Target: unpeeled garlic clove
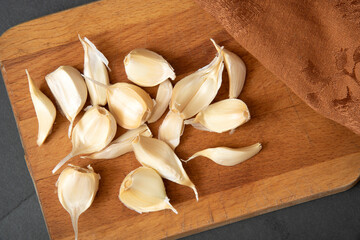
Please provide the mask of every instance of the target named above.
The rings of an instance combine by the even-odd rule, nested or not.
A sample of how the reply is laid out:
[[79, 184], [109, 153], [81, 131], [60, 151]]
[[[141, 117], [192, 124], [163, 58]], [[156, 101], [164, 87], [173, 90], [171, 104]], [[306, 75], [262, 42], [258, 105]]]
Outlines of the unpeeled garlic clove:
[[174, 80], [176, 76], [173, 69], [169, 63], [160, 55], [154, 52], [147, 49], [134, 49], [125, 57], [124, 62], [125, 69], [128, 79], [140, 86], [146, 87], [150, 87], [155, 86], [168, 79], [169, 78]]
[[139, 167], [133, 171], [128, 174], [123, 181], [120, 188], [119, 197], [120, 201], [127, 207], [139, 213], [148, 212], [158, 211], [166, 209], [170, 209], [177, 214], [176, 210], [170, 203], [165, 191], [165, 187], [162, 179], [158, 173], [154, 170], [150, 168], [146, 167]]
[[221, 85], [222, 81], [222, 74], [224, 66], [223, 61], [223, 57], [220, 51], [210, 64], [189, 75], [178, 82], [174, 87], [170, 103], [170, 109], [174, 112], [179, 112], [181, 117], [185, 119], [192, 117], [211, 103], [215, 97]]
[[226, 99], [212, 104], [197, 114], [194, 119], [185, 120], [185, 124], [190, 124], [197, 128], [201, 130], [205, 130], [220, 133], [227, 131], [232, 130], [238, 127], [246, 122], [250, 120], [250, 114], [248, 109], [245, 103], [238, 99]]
[[146, 123], [138, 128], [130, 130], [129, 130], [118, 138], [110, 143], [107, 147], [99, 152], [94, 153], [88, 156], [84, 156], [84, 158], [97, 159], [110, 159], [118, 157], [126, 153], [133, 151], [132, 146], [132, 141], [136, 136], [140, 135], [150, 137], [152, 137], [152, 134]]
[[150, 116], [153, 109], [153, 101], [147, 92], [135, 85], [127, 83], [116, 83], [107, 88], [107, 98], [110, 112], [113, 114], [118, 124], [122, 127], [126, 129], [136, 129], [147, 121]]
[[47, 137], [50, 133], [56, 116], [56, 110], [54, 105], [48, 97], [44, 94], [37, 88], [33, 82], [27, 69], [24, 71], [26, 72], [29, 84], [29, 89], [32, 101], [34, 106], [38, 121], [38, 129], [37, 146], [41, 146]]
[[[223, 49], [222, 53], [224, 58], [225, 65], [228, 73], [229, 81], [229, 98], [237, 98], [240, 94], [243, 88], [245, 82], [246, 74], [246, 68], [245, 64], [241, 58], [235, 54], [230, 51]], [[221, 48], [213, 39], [210, 39], [213, 43], [216, 49], [220, 52]]]
[[66, 117], [70, 122], [68, 133], [69, 139], [71, 134], [73, 124], [76, 117], [83, 107], [86, 101], [87, 97], [87, 88], [83, 78], [78, 70], [70, 66], [61, 66], [53, 72], [49, 74], [45, 77], [47, 83], [51, 91], [59, 105], [62, 111]]
[[172, 93], [172, 85], [170, 81], [166, 80], [159, 85], [156, 97], [156, 103], [154, 107], [151, 115], [149, 119], [148, 118], [148, 123], [152, 123], [157, 121], [164, 113], [169, 105]]
[[58, 197], [61, 204], [66, 211], [70, 214], [73, 227], [75, 235], [75, 239], [78, 239], [78, 219], [80, 215], [88, 209], [91, 205], [94, 199], [97, 192], [100, 178], [100, 175], [94, 172], [93, 168], [90, 167], [90, 164], [86, 169], [71, 165], [62, 171], [60, 175], [56, 184], [58, 192]]
[[158, 172], [162, 177], [179, 184], [192, 188], [195, 194], [197, 201], [198, 199], [198, 194], [195, 185], [191, 181], [185, 171], [183, 167], [181, 162], [172, 149], [164, 142], [160, 140], [153, 138], [142, 136], [137, 136], [132, 143], [134, 152], [137, 159], [143, 166], [152, 168]]
[[75, 126], [72, 133], [72, 137], [71, 141], [72, 145], [72, 151], [65, 158], [60, 161], [52, 171], [54, 173], [64, 164], [70, 159], [75, 156], [83, 154], [88, 154], [100, 151], [108, 145], [112, 140], [116, 134], [117, 126], [116, 122], [114, 118], [111, 113], [104, 108], [97, 106], [93, 106], [91, 109], [87, 110], [83, 116]]
[[176, 112], [169, 111], [159, 128], [158, 134], [158, 138], [163, 141], [167, 143], [172, 149], [174, 149], [179, 145], [180, 141], [180, 137], [182, 136], [184, 129], [184, 120], [181, 118], [179, 113], [174, 113]]
[[254, 156], [258, 153], [259, 153], [262, 148], [262, 147], [261, 143], [257, 143], [247, 147], [237, 148], [231, 148], [223, 147], [211, 148], [205, 149], [196, 153], [186, 160], [183, 162], [187, 162], [196, 157], [201, 156], [206, 157], [210, 159], [216, 163], [220, 165], [227, 166], [233, 166], [242, 162]]
[[[105, 85], [109, 85], [109, 78], [107, 69], [109, 62], [106, 58], [96, 47], [91, 41], [86, 38], [82, 39], [79, 34], [79, 39], [84, 49], [84, 75], [89, 78], [93, 79]], [[97, 85], [85, 78], [87, 87], [88, 87], [90, 97], [92, 105], [105, 105], [107, 102], [106, 93], [106, 89], [102, 88], [103, 87]]]

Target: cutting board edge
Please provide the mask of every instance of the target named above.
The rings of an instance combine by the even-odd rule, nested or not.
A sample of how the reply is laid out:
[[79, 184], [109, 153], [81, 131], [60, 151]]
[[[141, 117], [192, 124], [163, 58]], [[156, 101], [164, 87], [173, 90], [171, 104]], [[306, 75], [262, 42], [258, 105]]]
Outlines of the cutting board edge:
[[[340, 186], [327, 191], [323, 191], [291, 201], [267, 208], [258, 210], [245, 215], [239, 216], [223, 221], [222, 221], [202, 227], [197, 228], [186, 232], [175, 235], [170, 237], [165, 239], [176, 239], [184, 237], [219, 227], [223, 226], [243, 220], [253, 217], [260, 216], [260, 215], [283, 209], [289, 207], [319, 199], [328, 196], [346, 191], [350, 189], [356, 185], [360, 180], [360, 172], [356, 173], [354, 172], [353, 178]], [[335, 161], [345, 158], [351, 159], [353, 155], [357, 155], [360, 157], [360, 153], [354, 153], [331, 160], [320, 164], [324, 164], [326, 163], [330, 165]], [[333, 181], [329, 179], [329, 183]], [[360, 171], [360, 166], [358, 168]], [[278, 175], [278, 177], [282, 175]]]
[[260, 210], [244, 216], [240, 216], [229, 220], [217, 223], [211, 225], [211, 224], [205, 227], [195, 229], [188, 232], [172, 236], [165, 239], [177, 239], [181, 238], [213, 229], [237, 222], [268, 213], [283, 209], [303, 203], [309, 202], [315, 200], [328, 196], [339, 193], [344, 192], [350, 189], [356, 185], [360, 180], [360, 173], [357, 179], [351, 183], [347, 185], [341, 187], [337, 189], [332, 189], [335, 191], [326, 191], [301, 199], [297, 199], [293, 201], [286, 204], [280, 205], [263, 210]]

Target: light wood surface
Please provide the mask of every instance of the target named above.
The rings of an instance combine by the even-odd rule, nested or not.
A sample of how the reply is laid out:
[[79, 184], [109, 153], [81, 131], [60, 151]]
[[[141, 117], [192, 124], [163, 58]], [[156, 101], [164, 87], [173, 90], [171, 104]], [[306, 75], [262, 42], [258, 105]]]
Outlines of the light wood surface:
[[[191, 0], [151, 1], [101, 1], [24, 23], [9, 30], [0, 37], [0, 54], [1, 68], [24, 148], [26, 161], [37, 191], [48, 229], [52, 239], [73, 239], [73, 232], [69, 216], [57, 199], [55, 184], [59, 173], [52, 175], [51, 170], [72, 148], [67, 136], [68, 121], [58, 112], [52, 133], [41, 148], [36, 146], [37, 120], [30, 96], [24, 69], [28, 69], [34, 81], [47, 96], [54, 100], [44, 80], [45, 75], [62, 65], [71, 65], [83, 71], [83, 49], [77, 37], [78, 33], [89, 38], [109, 58], [111, 71], [110, 78], [112, 83], [127, 81], [122, 61], [127, 53], [134, 48], [143, 47], [156, 51], [165, 57], [175, 69], [177, 76], [176, 81], [209, 63], [217, 53], [208, 38], [213, 38], [220, 44], [242, 57], [248, 68], [247, 80], [240, 98], [248, 104], [252, 117], [251, 121], [240, 127], [233, 135], [202, 132], [188, 126], [176, 151], [180, 158], [186, 158], [201, 149], [218, 146], [239, 147], [262, 141], [264, 147], [260, 154], [245, 162], [233, 167], [220, 166], [205, 158], [197, 158], [184, 165], [189, 176], [198, 188], [200, 200], [196, 202], [191, 189], [165, 181], [168, 196], [179, 214], [175, 214], [169, 210], [139, 215], [123, 206], [118, 199], [118, 192], [123, 178], [139, 165], [132, 152], [114, 160], [90, 160], [75, 158], [69, 162], [82, 166], [90, 164], [101, 176], [99, 191], [92, 206], [79, 219], [79, 239], [143, 239], [174, 238], [190, 234], [348, 189], [359, 180], [360, 166], [360, 138], [345, 128], [317, 114], [292, 93], [283, 83], [267, 70], [232, 38], [218, 23]], [[224, 72], [223, 83], [216, 100], [226, 99], [228, 91], [228, 77]], [[161, 120], [149, 125], [155, 136]], [[150, 94], [155, 98], [156, 88], [147, 88]], [[119, 134], [125, 130], [120, 129]]]

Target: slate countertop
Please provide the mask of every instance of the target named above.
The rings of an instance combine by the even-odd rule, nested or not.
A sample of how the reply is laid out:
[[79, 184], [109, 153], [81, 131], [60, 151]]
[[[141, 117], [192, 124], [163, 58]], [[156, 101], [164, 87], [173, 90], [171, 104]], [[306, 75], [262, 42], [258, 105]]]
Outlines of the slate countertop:
[[[358, 184], [348, 191], [288, 208], [263, 215], [190, 236], [183, 239], [265, 239], [305, 239], [310, 240], [329, 239], [339, 239], [360, 240], [360, 184]], [[49, 238], [34, 188], [24, 158], [24, 154], [3, 80], [1, 75], [0, 88], [0, 159], [1, 163], [0, 172], [0, 239], [16, 239], [20, 240], [31, 239], [43, 240]], [[26, 21], [90, 2], [86, 0], [36, 0], [32, 1], [20, 0], [11, 1], [5, 0], [0, 0], [0, 35], [9, 28]]]

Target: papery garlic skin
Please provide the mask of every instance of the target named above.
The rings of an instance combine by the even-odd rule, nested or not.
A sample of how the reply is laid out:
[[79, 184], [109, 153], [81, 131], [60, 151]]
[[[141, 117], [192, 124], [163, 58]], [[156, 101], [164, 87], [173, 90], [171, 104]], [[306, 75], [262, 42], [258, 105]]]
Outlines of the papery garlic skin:
[[168, 79], [169, 78], [174, 80], [176, 76], [173, 69], [169, 63], [160, 55], [154, 52], [147, 49], [134, 49], [125, 57], [124, 62], [125, 69], [128, 79], [136, 84], [140, 86], [146, 87], [150, 87], [155, 86]]
[[50, 133], [56, 117], [56, 109], [54, 105], [48, 97], [39, 90], [35, 85], [31, 78], [29, 73], [26, 68], [25, 72], [27, 75], [29, 86], [30, 95], [33, 103], [38, 121], [38, 129], [37, 146], [41, 146], [47, 137]]
[[[250, 114], [248, 109], [245, 103], [238, 99], [226, 99], [212, 104], [197, 114], [194, 119], [186, 120], [184, 124], [191, 124], [196, 128], [200, 128], [200, 130], [205, 130], [220, 133], [227, 131], [232, 130], [236, 128], [250, 120]], [[196, 124], [200, 124], [206, 129], [203, 129]]]
[[[79, 34], [79, 39], [84, 49], [84, 68], [83, 72], [86, 77], [93, 79], [105, 85], [109, 85], [109, 78], [107, 69], [109, 62], [106, 58], [96, 47], [92, 42], [86, 38], [82, 39]], [[92, 106], [93, 105], [105, 105], [107, 102], [106, 94], [106, 90], [102, 87], [97, 85], [85, 78], [86, 84], [88, 88]]]
[[171, 209], [174, 213], [178, 213], [174, 207], [170, 203], [165, 191], [165, 187], [162, 179], [160, 175], [154, 170], [150, 168], [146, 167], [139, 167], [128, 174], [123, 181], [120, 188], [119, 195], [120, 200], [126, 207], [139, 213], [147, 212], [151, 212], [158, 211], [166, 209]]
[[[229, 81], [229, 98], [238, 98], [243, 88], [245, 82], [246, 74], [246, 66], [242, 59], [237, 55], [226, 49], [223, 49], [222, 53], [224, 58], [225, 65], [228, 73]], [[218, 52], [219, 50], [220, 52], [221, 47], [215, 43], [214, 39], [210, 39], [213, 43]]]
[[75, 235], [75, 239], [78, 239], [78, 219], [80, 215], [88, 209], [91, 205], [94, 199], [98, 189], [100, 177], [100, 175], [94, 172], [93, 168], [90, 167], [90, 164], [86, 169], [71, 165], [62, 171], [60, 175], [56, 184], [58, 192], [58, 197], [61, 204], [66, 211], [70, 214], [73, 227]]
[[135, 85], [127, 83], [117, 83], [112, 85], [107, 88], [107, 99], [110, 111], [114, 116], [118, 124], [122, 127], [126, 129], [136, 129], [147, 121], [150, 116], [153, 109], [153, 101], [147, 92]]
[[180, 137], [182, 136], [184, 129], [184, 120], [181, 118], [179, 113], [174, 113], [176, 112], [169, 111], [159, 128], [158, 135], [158, 139], [159, 139], [165, 142], [173, 149], [175, 149], [180, 143]]
[[116, 121], [112, 114], [104, 108], [98, 106], [94, 106], [86, 112], [83, 116], [75, 126], [72, 133], [72, 137], [71, 141], [72, 145], [72, 149], [71, 153], [67, 155], [64, 159], [63, 158], [51, 172], [54, 173], [66, 162], [73, 157], [78, 155], [94, 153], [99, 151], [106, 147], [110, 143], [114, 137], [116, 133], [117, 127]]
[[68, 134], [69, 138], [70, 137], [74, 120], [83, 107], [86, 101], [87, 97], [87, 88], [85, 82], [83, 78], [78, 70], [70, 66], [61, 66], [53, 72], [49, 74], [45, 77], [47, 83], [51, 91], [59, 105], [63, 113], [70, 122]]
[[181, 117], [185, 119], [192, 117], [211, 103], [217, 94], [222, 82], [222, 74], [224, 66], [223, 61], [223, 57], [220, 51], [210, 64], [189, 75], [178, 82], [174, 87], [170, 103], [170, 109], [174, 112], [179, 112]]
[[133, 151], [132, 146], [132, 141], [136, 136], [140, 135], [150, 137], [152, 137], [152, 133], [151, 131], [146, 124], [144, 124], [138, 128], [130, 130], [129, 130], [118, 138], [111, 142], [107, 147], [100, 151], [92, 154], [88, 156], [84, 156], [84, 158], [97, 159], [112, 159]]
[[156, 122], [164, 113], [166, 110], [168, 108], [172, 93], [172, 85], [170, 81], [166, 80], [159, 85], [156, 97], [156, 103], [154, 107], [151, 115], [147, 122], [150, 123]]
[[206, 157], [210, 159], [216, 163], [220, 165], [227, 166], [233, 166], [245, 161], [259, 153], [262, 148], [262, 147], [261, 143], [257, 143], [247, 147], [237, 148], [231, 148], [223, 147], [211, 148], [205, 149], [196, 153], [186, 160], [183, 162], [187, 162], [194, 158], [201, 156]]
[[143, 136], [137, 136], [132, 143], [134, 152], [137, 159], [143, 166], [152, 168], [158, 172], [162, 177], [179, 184], [192, 188], [195, 194], [197, 201], [198, 199], [198, 194], [195, 185], [191, 181], [185, 171], [183, 167], [181, 162], [169, 145], [162, 141], [157, 139]]

